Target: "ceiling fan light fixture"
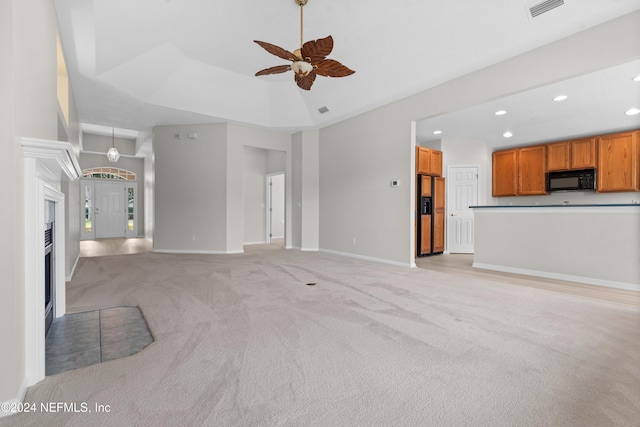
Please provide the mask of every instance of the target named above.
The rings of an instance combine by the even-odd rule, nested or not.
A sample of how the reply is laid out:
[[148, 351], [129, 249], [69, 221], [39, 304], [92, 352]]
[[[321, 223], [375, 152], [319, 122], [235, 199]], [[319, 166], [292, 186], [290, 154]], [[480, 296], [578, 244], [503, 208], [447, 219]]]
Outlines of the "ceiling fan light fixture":
[[313, 66], [309, 63], [305, 61], [297, 61], [292, 63], [291, 68], [297, 76], [299, 76], [303, 77], [307, 75], [313, 70]]

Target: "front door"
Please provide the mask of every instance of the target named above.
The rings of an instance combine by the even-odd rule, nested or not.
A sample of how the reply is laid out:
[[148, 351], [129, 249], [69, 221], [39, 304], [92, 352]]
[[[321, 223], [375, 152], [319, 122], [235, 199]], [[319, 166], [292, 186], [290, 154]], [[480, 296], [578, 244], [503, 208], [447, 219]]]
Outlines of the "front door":
[[125, 184], [121, 183], [103, 182], [95, 182], [95, 215], [94, 217], [96, 238], [108, 238], [125, 237], [126, 227]]
[[469, 206], [476, 206], [478, 203], [478, 166], [465, 167], [451, 166], [448, 172], [448, 181], [449, 185], [448, 198], [449, 213], [450, 215], [448, 223], [449, 249], [449, 253], [474, 253], [474, 220], [473, 213]]

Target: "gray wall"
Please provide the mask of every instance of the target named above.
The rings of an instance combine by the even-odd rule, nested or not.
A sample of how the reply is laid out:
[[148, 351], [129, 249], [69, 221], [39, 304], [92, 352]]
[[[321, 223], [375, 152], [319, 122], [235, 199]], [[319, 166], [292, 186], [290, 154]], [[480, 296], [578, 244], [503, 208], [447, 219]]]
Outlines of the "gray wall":
[[[415, 137], [410, 122], [479, 104], [500, 97], [634, 60], [640, 57], [640, 44], [629, 41], [640, 39], [640, 12], [636, 12], [470, 74], [463, 76], [407, 98], [326, 128], [320, 130], [320, 245], [323, 250], [347, 253], [409, 265], [413, 262], [413, 237], [414, 198], [413, 173]], [[397, 188], [390, 188], [390, 179], [400, 179], [402, 184]]]
[[[155, 250], [161, 251], [208, 252], [226, 252], [226, 206], [225, 201], [227, 197], [226, 178], [227, 170], [227, 127], [223, 124], [219, 125], [161, 126], [154, 128], [153, 147], [155, 162], [155, 226], [153, 242]], [[175, 139], [174, 134], [186, 132], [197, 132], [199, 139]]]
[[[285, 153], [285, 170], [290, 171], [291, 153], [291, 139], [289, 135], [261, 129], [231, 124], [210, 124], [206, 125], [162, 126], [154, 128], [153, 146], [155, 187], [154, 196], [154, 251], [181, 252], [232, 253], [242, 252], [245, 239], [245, 164], [247, 152], [255, 156], [255, 149], [279, 151]], [[263, 179], [268, 167], [266, 153], [257, 157]], [[185, 134], [196, 131], [198, 139], [175, 140], [175, 133]], [[287, 174], [285, 188], [291, 189], [291, 174]], [[291, 218], [290, 202], [286, 205], [286, 217]], [[282, 160], [270, 159], [277, 164]], [[254, 147], [249, 152], [244, 147]], [[287, 228], [291, 227], [287, 220]]]
[[266, 190], [265, 177], [267, 173], [267, 150], [251, 147], [244, 147], [244, 165], [243, 181], [244, 213], [244, 244], [260, 243], [264, 243], [266, 235]]

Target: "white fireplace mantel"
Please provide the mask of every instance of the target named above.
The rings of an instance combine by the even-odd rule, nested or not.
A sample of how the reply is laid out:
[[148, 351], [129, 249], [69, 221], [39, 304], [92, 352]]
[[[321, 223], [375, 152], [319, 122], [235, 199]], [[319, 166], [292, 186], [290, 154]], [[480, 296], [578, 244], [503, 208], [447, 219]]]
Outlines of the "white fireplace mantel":
[[55, 317], [61, 317], [65, 312], [65, 196], [61, 188], [62, 181], [73, 181], [81, 176], [81, 170], [72, 145], [67, 142], [27, 138], [22, 137], [21, 141], [24, 159], [25, 243], [24, 247], [25, 267], [25, 342], [26, 364], [24, 386], [29, 387], [45, 378], [45, 332], [44, 293], [44, 243], [45, 209], [47, 201], [55, 202], [54, 254], [55, 284], [53, 300]]

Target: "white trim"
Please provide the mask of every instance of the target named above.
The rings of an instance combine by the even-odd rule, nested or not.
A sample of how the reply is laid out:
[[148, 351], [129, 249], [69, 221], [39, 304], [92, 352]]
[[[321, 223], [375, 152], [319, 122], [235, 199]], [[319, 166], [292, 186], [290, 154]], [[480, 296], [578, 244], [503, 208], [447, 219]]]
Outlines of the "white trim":
[[80, 256], [78, 255], [75, 260], [74, 264], [72, 267], [70, 274], [65, 277], [66, 282], [68, 282], [72, 280], [76, 270], [78, 264], [80, 259]]
[[193, 254], [216, 255], [242, 254], [243, 254], [245, 250], [223, 251], [201, 250], [188, 250], [166, 249], [155, 249], [154, 247], [153, 251], [154, 253], [177, 254]]
[[[18, 391], [16, 398], [6, 401], [0, 403], [0, 408], [4, 407], [6, 404], [13, 405], [23, 402], [28, 388], [27, 378], [25, 377]], [[18, 413], [17, 411], [13, 412], [5, 412], [0, 409], [0, 419], [4, 417]]]
[[267, 242], [265, 241], [257, 241], [255, 242], [244, 242], [243, 245], [248, 245], [246, 246], [254, 245], [267, 244]]
[[330, 250], [323, 249], [319, 249], [319, 252], [342, 256], [364, 260], [369, 261], [385, 264], [403, 267], [411, 267], [412, 263], [408, 263], [389, 260], [372, 257], [350, 253]]
[[40, 169], [45, 169], [49, 173], [53, 173], [54, 177], [59, 179], [55, 181], [68, 180], [72, 181], [81, 176], [81, 170], [71, 143], [66, 142], [38, 139], [21, 137], [21, 142], [23, 149], [24, 158], [35, 158], [42, 162]]
[[318, 252], [321, 250], [318, 248], [299, 248], [301, 251], [306, 252]]
[[640, 291], [640, 284], [636, 284], [606, 280], [594, 278], [578, 276], [526, 269], [474, 262], [471, 267], [502, 272], [545, 278], [598, 286], [635, 291]]

